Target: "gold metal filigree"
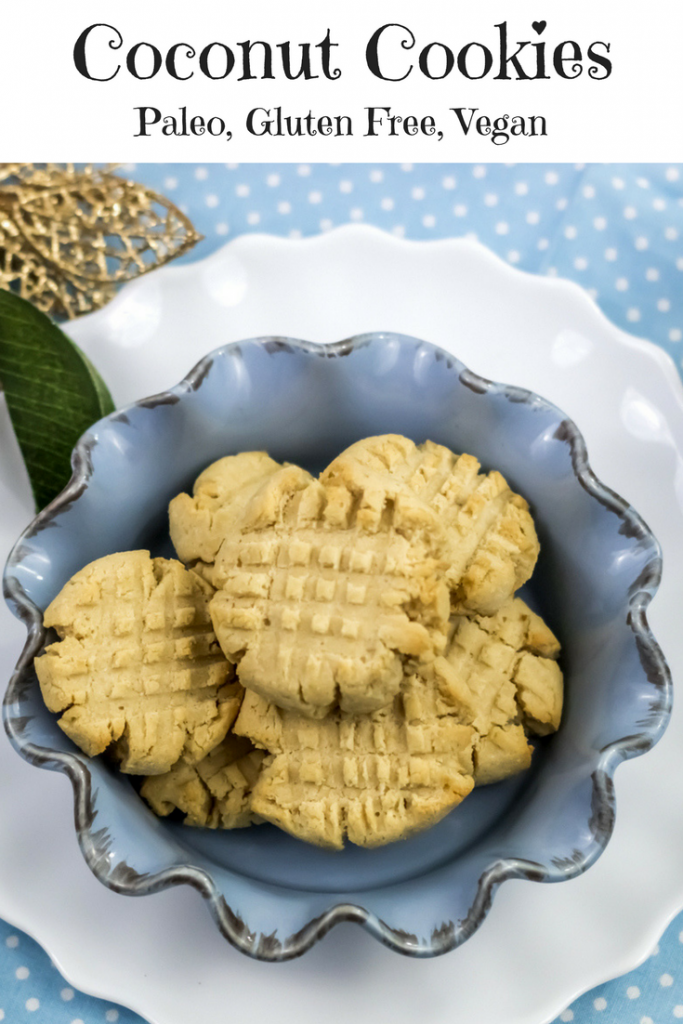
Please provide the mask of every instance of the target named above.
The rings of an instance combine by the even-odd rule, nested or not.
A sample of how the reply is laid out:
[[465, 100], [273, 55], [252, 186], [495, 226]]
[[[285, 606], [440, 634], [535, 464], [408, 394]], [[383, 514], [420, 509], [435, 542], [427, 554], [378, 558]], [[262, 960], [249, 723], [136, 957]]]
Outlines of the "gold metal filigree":
[[89, 165], [79, 170], [73, 165], [0, 163], [0, 287], [16, 292], [50, 315], [70, 318], [100, 308], [112, 298], [118, 285], [182, 255], [201, 239], [188, 218], [164, 196], [113, 173], [113, 168], [97, 169]]

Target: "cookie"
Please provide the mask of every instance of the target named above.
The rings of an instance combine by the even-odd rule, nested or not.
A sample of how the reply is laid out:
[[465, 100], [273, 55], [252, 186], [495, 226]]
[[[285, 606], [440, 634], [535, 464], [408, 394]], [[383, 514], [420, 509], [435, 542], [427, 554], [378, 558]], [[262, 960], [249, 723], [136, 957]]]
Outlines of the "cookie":
[[387, 493], [395, 500], [405, 490], [411, 491], [435, 512], [446, 534], [446, 563], [445, 578], [451, 590], [454, 609], [492, 615], [530, 578], [539, 553], [538, 539], [526, 501], [511, 490], [500, 472], [480, 473], [480, 463], [471, 455], [455, 455], [447, 448], [429, 441], [419, 446], [399, 435], [383, 435], [358, 441], [335, 459], [320, 476], [324, 486], [345, 488], [367, 501], [369, 495]]
[[283, 486], [297, 477], [306, 483], [312, 479], [309, 474], [295, 466], [283, 466], [272, 459], [264, 452], [247, 452], [223, 458], [207, 467], [195, 481], [192, 496], [182, 493], [175, 497], [169, 505], [169, 518], [171, 539], [179, 559], [208, 581], [213, 583], [213, 567], [218, 550], [224, 538], [245, 505], [266, 481], [277, 473]]
[[495, 782], [530, 766], [532, 749], [527, 740], [527, 734], [545, 735], [556, 730], [560, 722], [563, 699], [563, 678], [557, 660], [560, 650], [559, 642], [542, 620], [519, 597], [507, 602], [494, 616], [454, 617], [449, 645], [445, 655], [436, 659], [433, 666], [440, 698], [440, 714], [452, 708], [461, 722], [471, 724], [477, 735], [474, 747], [475, 781], [479, 784]]
[[62, 641], [50, 645], [34, 663], [45, 702], [50, 711], [61, 713], [58, 725], [86, 753], [93, 756], [109, 749], [124, 772], [149, 775], [165, 773], [182, 757], [190, 764], [200, 760], [222, 740], [238, 712], [243, 690], [234, 679], [234, 670], [221, 653], [210, 620], [208, 606], [212, 591], [208, 584], [176, 561], [152, 557], [144, 550], [108, 555], [78, 571], [45, 611], [44, 625], [56, 629]]
[[265, 761], [251, 797], [253, 812], [300, 839], [321, 846], [341, 850], [346, 837], [357, 846], [374, 847], [404, 838], [438, 822], [473, 789], [473, 727], [459, 723], [455, 717], [436, 714], [437, 691], [413, 673], [404, 680], [404, 689], [390, 705], [369, 714], [350, 715], [337, 708], [322, 720], [313, 720], [297, 712], [281, 709], [248, 690], [234, 729], [276, 756]]
[[530, 766], [532, 751], [526, 732], [544, 734], [558, 727], [562, 704], [562, 676], [556, 661], [560, 646], [550, 630], [520, 599], [511, 600], [493, 617], [459, 616], [453, 620], [447, 653], [428, 664], [410, 663], [393, 704], [367, 715], [349, 715], [337, 709], [320, 722], [269, 703], [247, 691], [234, 730], [276, 756], [265, 762], [252, 794], [253, 811], [302, 840], [341, 849], [345, 837], [360, 846], [375, 846], [404, 838], [435, 823], [466, 797], [474, 785], [497, 782]]
[[251, 808], [251, 792], [259, 774], [261, 765], [266, 755], [262, 750], [256, 750], [249, 740], [229, 733], [217, 747], [196, 764], [178, 763], [167, 773], [146, 778], [140, 793], [157, 815], [163, 817], [178, 809], [185, 815], [184, 825], [224, 829], [243, 828], [259, 821]]
[[280, 706], [321, 718], [336, 704], [349, 713], [368, 712], [391, 702], [401, 685], [404, 656], [428, 660], [444, 648], [449, 610], [448, 590], [442, 578], [441, 536], [435, 514], [408, 489], [394, 501], [375, 490], [360, 496], [343, 487], [328, 488], [287, 471], [273, 474], [251, 499], [227, 533], [215, 560], [212, 577], [218, 590], [209, 606], [215, 631], [225, 655], [236, 662], [241, 684]]

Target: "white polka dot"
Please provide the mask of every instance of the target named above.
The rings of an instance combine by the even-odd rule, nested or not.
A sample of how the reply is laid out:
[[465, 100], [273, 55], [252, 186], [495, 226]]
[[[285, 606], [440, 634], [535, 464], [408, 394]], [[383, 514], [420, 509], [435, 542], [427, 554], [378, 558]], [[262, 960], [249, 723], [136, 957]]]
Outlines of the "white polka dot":
[[561, 197], [563, 198], [558, 199], [555, 205], [557, 209], [561, 211], [565, 209], [568, 205], [568, 201], [565, 197]]
[[637, 211], [635, 207], [631, 206], [628, 206], [624, 209], [623, 214], [626, 219], [634, 219], [637, 215]]
[[497, 194], [491, 193], [485, 194], [484, 201], [485, 205], [491, 207], [498, 205], [499, 198]]
[[475, 165], [472, 171], [473, 177], [477, 179], [481, 179], [485, 177], [487, 172], [485, 167], [482, 165]]
[[261, 218], [259, 211], [250, 211], [247, 215], [246, 220], [249, 225], [253, 226], [259, 223]]
[[574, 1020], [574, 1014], [572, 1010], [568, 1008], [568, 1009], [564, 1010], [560, 1015], [560, 1020], [565, 1024]]
[[464, 237], [469, 240], [474, 242], [478, 242], [478, 236], [477, 232], [471, 231], [467, 233], [466, 233]]
[[673, 983], [673, 978], [669, 973], [664, 973], [659, 977], [659, 982], [662, 987], [670, 987]]
[[436, 223], [436, 217], [432, 214], [426, 214], [422, 219], [422, 223], [424, 227], [429, 228], [433, 228]]
[[282, 201], [277, 204], [277, 209], [278, 213], [283, 214], [289, 214], [292, 208], [290, 201]]
[[624, 291], [628, 290], [629, 284], [627, 278], [620, 277], [615, 281], [615, 286], [618, 291]]
[[218, 196], [214, 194], [210, 194], [205, 197], [206, 206], [210, 208], [214, 208], [218, 206], [220, 201]]
[[224, 165], [226, 169], [230, 170], [228, 171], [233, 171], [239, 168], [239, 164], [235, 162], [229, 162]]
[[219, 222], [215, 228], [216, 233], [220, 236], [224, 236], [228, 234], [229, 230], [229, 225], [224, 222]]
[[549, 185], [556, 185], [559, 180], [559, 176], [556, 172], [552, 171], [547, 171], [544, 177], [545, 183]]
[[455, 178], [452, 176], [445, 176], [442, 181], [442, 187], [447, 190], [453, 190], [456, 186], [457, 183]]
[[[653, 957], [659, 955], [660, 949], [660, 948], [659, 944], [655, 944], [655, 945], [649, 957]], [[680, 934], [683, 935], [683, 932]], [[683, 939], [680, 940], [683, 941]]]
[[317, 191], [313, 191], [308, 194], [308, 199], [309, 203], [314, 204], [319, 204], [322, 200], [323, 197], [321, 192]]
[[369, 179], [372, 183], [376, 184], [381, 183], [384, 179], [384, 175], [382, 171], [378, 169], [373, 169], [369, 175]]
[[519, 262], [520, 258], [520, 254], [517, 250], [512, 250], [507, 254], [507, 258], [509, 262], [515, 264]]
[[299, 229], [291, 229], [288, 234], [288, 237], [292, 239], [299, 239], [303, 236]]
[[25, 1006], [29, 1012], [33, 1012], [38, 1010], [40, 1006], [40, 1001], [35, 997], [31, 997], [26, 1001]]
[[640, 1024], [654, 1024], [653, 1020], [649, 1016], [645, 1016], [640, 1018]]
[[540, 219], [540, 215], [538, 211], [529, 211], [526, 215], [526, 222], [531, 225], [535, 225], [539, 223]]
[[395, 204], [393, 198], [389, 197], [385, 197], [381, 199], [380, 205], [381, 209], [387, 211], [391, 211], [394, 207]]
[[657, 300], [657, 307], [658, 311], [663, 312], [667, 312], [671, 309], [671, 304], [669, 300], [665, 298]]
[[118, 1009], [112, 1008], [105, 1011], [105, 1020], [110, 1024], [114, 1024], [119, 1018], [119, 1014]]
[[607, 1000], [603, 997], [599, 997], [593, 1000], [593, 1004], [594, 1008], [599, 1011], [604, 1011], [607, 1005]]
[[648, 281], [654, 282], [659, 280], [660, 274], [658, 269], [650, 267], [646, 271], [645, 276]]
[[673, 1009], [673, 1016], [677, 1018], [683, 1018], [683, 1004], [677, 1004]]
[[574, 166], [575, 170], [579, 171], [583, 171], [585, 169], [586, 165], [585, 163], [575, 163]]
[[583, 188], [582, 193], [585, 198], [590, 199], [595, 197], [596, 191], [593, 185], [588, 185]]
[[509, 223], [502, 221], [495, 224], [495, 229], [496, 233], [500, 235], [504, 235], [508, 234], [509, 230]]
[[547, 268], [546, 272], [547, 276], [554, 277], [558, 276], [557, 275], [557, 268], [553, 266]]
[[648, 250], [649, 243], [647, 238], [643, 236], [638, 236], [636, 239], [634, 244], [636, 249], [640, 251]]
[[655, 210], [660, 212], [666, 209], [666, 201], [659, 197], [653, 200], [652, 206]]
[[453, 209], [454, 215], [458, 217], [463, 217], [467, 215], [468, 209], [466, 205], [462, 204], [457, 204]]
[[641, 313], [639, 309], [632, 307], [627, 310], [627, 319], [631, 322], [638, 322], [641, 318]]
[[414, 187], [411, 191], [411, 195], [412, 199], [417, 200], [422, 200], [425, 196], [425, 192], [424, 188], [420, 187]]
[[174, 177], [168, 177], [164, 179], [164, 189], [168, 191], [174, 191], [178, 186], [178, 179]]
[[572, 225], [568, 225], [564, 230], [564, 234], [567, 239], [571, 240], [576, 238], [578, 233], [576, 227]]
[[76, 1018], [71, 1021], [70, 1024], [84, 1024], [83, 1020], [80, 1018]]
[[61, 999], [66, 1002], [73, 1000], [75, 993], [73, 989], [69, 987], [65, 987], [67, 988], [62, 989], [60, 993]]
[[605, 250], [604, 257], [607, 261], [615, 261], [617, 258], [617, 250], [614, 248], [609, 248]]
[[24, 980], [28, 978], [30, 974], [28, 967], [24, 966], [19, 966], [15, 971], [15, 975], [18, 980]]
[[528, 194], [529, 188], [528, 183], [521, 181], [515, 184], [514, 189], [515, 193], [519, 196], [523, 196]]
[[350, 212], [350, 219], [354, 221], [359, 221], [363, 219], [364, 215], [364, 211], [360, 208], [353, 208]]
[[195, 179], [199, 181], [203, 181], [207, 180], [209, 176], [209, 170], [205, 167], [199, 167], [195, 169], [194, 175]]
[[302, 177], [306, 177], [310, 175], [311, 169], [309, 165], [305, 164], [302, 164], [297, 167], [297, 174]]
[[574, 265], [575, 269], [580, 270], [585, 270], [588, 265], [588, 260], [584, 257], [577, 257], [574, 261]]
[[353, 191], [353, 183], [349, 180], [344, 180], [340, 181], [339, 185], [339, 189], [341, 193], [348, 194]]
[[5, 943], [8, 948], [16, 948], [19, 944], [19, 937], [15, 935], [11, 935], [6, 938]]
[[650, 187], [650, 183], [648, 179], [643, 177], [638, 177], [636, 180], [636, 184], [641, 188], [646, 189]]
[[679, 342], [683, 336], [683, 332], [679, 328], [674, 328], [669, 331], [668, 337], [671, 342]]
[[236, 196], [242, 198], [247, 198], [250, 194], [250, 186], [244, 183], [241, 183], [236, 186], [235, 191]]
[[319, 226], [321, 231], [329, 231], [333, 227], [333, 223], [330, 219], [324, 218], [319, 222]]
[[604, 230], [607, 225], [607, 221], [605, 217], [599, 216], [593, 219], [593, 225], [596, 230]]
[[0, 1009], [0, 1021], [3, 1021], [5, 1018], [5, 1014], [4, 1009]]
[[676, 266], [678, 270], [683, 271], [683, 257], [679, 257], [676, 261]]
[[537, 248], [542, 251], [548, 249], [549, 245], [549, 240], [545, 238], [540, 238], [537, 243]]
[[666, 239], [670, 241], [675, 241], [678, 237], [678, 232], [676, 228], [672, 227], [666, 227], [664, 234]]
[[281, 181], [280, 174], [272, 173], [267, 176], [266, 181], [267, 186], [272, 188], [280, 185]]
[[671, 182], [679, 180], [679, 170], [674, 167], [668, 167], [665, 174], [666, 180]]
[[615, 177], [611, 181], [612, 187], [618, 190], [622, 190], [625, 186], [625, 182], [621, 178]]
[[404, 237], [405, 233], [405, 227], [402, 225], [396, 225], [392, 230], [392, 234], [398, 237]]

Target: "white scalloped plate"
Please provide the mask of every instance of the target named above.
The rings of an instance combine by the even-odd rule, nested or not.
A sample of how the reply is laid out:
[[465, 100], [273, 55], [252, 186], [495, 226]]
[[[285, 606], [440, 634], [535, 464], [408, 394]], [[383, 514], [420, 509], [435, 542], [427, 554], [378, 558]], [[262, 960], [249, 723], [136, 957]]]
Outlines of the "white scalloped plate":
[[[683, 905], [683, 712], [675, 707], [670, 727], [654, 751], [621, 766], [616, 774], [617, 816], [615, 834], [603, 856], [585, 875], [559, 886], [512, 882], [501, 888], [481, 930], [459, 950], [431, 961], [408, 961], [382, 947], [354, 926], [340, 926], [301, 960], [275, 966], [247, 960], [221, 939], [197, 894], [185, 887], [137, 900], [125, 899], [99, 885], [84, 863], [73, 832], [70, 783], [62, 776], [38, 771], [19, 759], [7, 743], [0, 744], [0, 915], [36, 937], [74, 986], [131, 1007], [156, 1024], [225, 1019], [274, 1018], [281, 1024], [318, 1024], [322, 1013], [331, 1024], [374, 1022], [380, 998], [383, 1018], [402, 1024], [422, 1019], [434, 1024], [543, 1024], [586, 989], [635, 967], [651, 950], [668, 921]], [[328, 342], [366, 331], [393, 330], [423, 338], [450, 350], [481, 375], [532, 389], [564, 408], [584, 432], [595, 473], [640, 510], [664, 548], [664, 579], [648, 615], [676, 679], [683, 666], [680, 614], [683, 598], [683, 391], [673, 363], [660, 349], [618, 331], [575, 284], [523, 274], [469, 241], [406, 242], [366, 227], [348, 227], [303, 242], [245, 235], [202, 262], [164, 269], [126, 287], [108, 307], [71, 325], [70, 332], [102, 371], [119, 405], [175, 384], [204, 353], [225, 342], [260, 335], [278, 334]], [[31, 516], [29, 488], [4, 410], [0, 406], [0, 552], [3, 556]], [[0, 671], [8, 679], [25, 632], [4, 606], [0, 610]]]

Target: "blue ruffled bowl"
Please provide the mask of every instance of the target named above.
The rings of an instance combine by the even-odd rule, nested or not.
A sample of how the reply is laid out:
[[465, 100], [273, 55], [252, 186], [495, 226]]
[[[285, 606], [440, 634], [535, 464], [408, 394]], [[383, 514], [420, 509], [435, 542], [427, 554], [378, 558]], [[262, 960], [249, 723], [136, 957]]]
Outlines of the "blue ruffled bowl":
[[[442, 953], [465, 941], [483, 921], [498, 885], [508, 878], [561, 882], [587, 869], [603, 850], [615, 824], [614, 770], [622, 760], [645, 753], [661, 736], [671, 711], [670, 671], [647, 625], [646, 610], [661, 577], [659, 545], [636, 512], [593, 476], [579, 430], [557, 408], [530, 392], [485, 381], [443, 351], [412, 338], [374, 333], [326, 346], [273, 337], [228, 345], [205, 357], [179, 386], [105, 417], [83, 436], [73, 453], [73, 478], [65, 490], [29, 527], [10, 554], [3, 581], [7, 601], [28, 628], [28, 640], [4, 699], [4, 721], [12, 744], [33, 765], [67, 773], [74, 787], [76, 828], [85, 859], [99, 880], [119, 893], [143, 895], [180, 883], [192, 884], [205, 898], [220, 930], [240, 951], [268, 961], [299, 956], [339, 921], [356, 921], [394, 950], [419, 957]], [[317, 472], [355, 439], [390, 431], [475, 454], [485, 467], [496, 467], [531, 504], [542, 546], [538, 567], [523, 596], [542, 613], [561, 641], [566, 685], [565, 713], [559, 733], [539, 743], [530, 772], [476, 791], [439, 825], [409, 840], [372, 851], [352, 846], [337, 854], [306, 845], [271, 826], [222, 833], [190, 828], [153, 816], [128, 780], [99, 758], [89, 759], [67, 739], [43, 704], [32, 663], [45, 641], [41, 613], [71, 575], [90, 561], [117, 550], [149, 548], [153, 554], [172, 555], [167, 528], [167, 503], [210, 462], [229, 453], [259, 449]]]

